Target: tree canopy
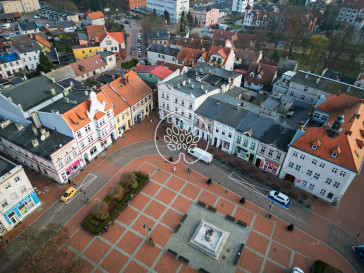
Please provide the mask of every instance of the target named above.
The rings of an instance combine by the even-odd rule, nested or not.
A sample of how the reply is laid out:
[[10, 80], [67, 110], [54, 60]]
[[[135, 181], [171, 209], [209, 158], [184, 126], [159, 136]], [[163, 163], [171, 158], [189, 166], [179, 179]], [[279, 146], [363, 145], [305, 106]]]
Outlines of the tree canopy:
[[50, 71], [55, 68], [54, 64], [51, 61], [43, 51], [41, 51], [39, 55], [39, 64], [37, 66], [37, 71], [38, 73], [42, 72], [46, 73]]

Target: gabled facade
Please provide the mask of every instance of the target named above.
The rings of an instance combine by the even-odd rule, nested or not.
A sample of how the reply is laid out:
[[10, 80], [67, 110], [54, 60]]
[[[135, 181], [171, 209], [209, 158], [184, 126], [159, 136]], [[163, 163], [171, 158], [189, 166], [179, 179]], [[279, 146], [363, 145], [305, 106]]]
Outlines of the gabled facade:
[[77, 45], [72, 47], [72, 50], [76, 61], [82, 60], [89, 57], [94, 56], [100, 53], [101, 52], [100, 47], [98, 44], [93, 44], [89, 45]]
[[36, 34], [35, 33], [34, 38], [35, 40], [45, 53], [46, 52], [50, 52], [51, 50], [51, 46], [49, 42], [42, 36], [44, 35]]
[[25, 21], [18, 24], [19, 28], [19, 30], [21, 33], [22, 34], [28, 34], [40, 32], [40, 31], [38, 27], [34, 21], [26, 22]]
[[225, 69], [225, 70], [232, 71], [234, 67], [235, 54], [233, 50], [230, 48], [225, 48], [213, 45], [212, 44], [211, 48], [208, 53], [208, 64], [214, 66]]
[[277, 67], [265, 64], [255, 63], [251, 63], [244, 78], [244, 87], [259, 91], [265, 86], [270, 86], [277, 75]]
[[247, 6], [252, 6], [254, 2], [253, 0], [233, 0], [232, 10], [233, 12], [244, 13]]
[[212, 9], [208, 7], [197, 7], [193, 8], [190, 8], [190, 12], [191, 12], [193, 18], [196, 18], [198, 23], [197, 25], [200, 27], [210, 27], [210, 26], [218, 23], [219, 10], [217, 9]]
[[99, 25], [105, 25], [105, 23], [104, 14], [100, 11], [96, 11], [98, 12], [86, 12], [83, 17], [82, 23], [84, 24], [82, 25], [94, 25], [92, 26]]
[[122, 32], [106, 32], [106, 33], [99, 35], [99, 38], [100, 48], [102, 52], [105, 51], [113, 52], [115, 54], [116, 58], [117, 59], [121, 59], [120, 58], [125, 55], [122, 55], [125, 50], [125, 46], [124, 37]]
[[42, 50], [43, 50], [36, 41], [31, 41], [29, 42], [20, 43], [16, 44], [12, 44], [11, 47], [12, 51], [18, 55], [22, 62], [24, 67], [27, 71], [36, 69], [36, 68], [39, 63], [39, 55]]
[[342, 4], [341, 9], [336, 20], [347, 23], [351, 25], [354, 25], [355, 28], [359, 29], [363, 27], [364, 23], [364, 1], [362, 0], [345, 0]]
[[19, 71], [24, 69], [24, 67], [22, 62], [17, 54], [13, 53], [9, 54], [8, 54], [1, 56], [0, 57], [0, 77], [3, 78], [7, 78], [14, 77], [16, 72], [20, 72]]
[[240, 49], [235, 52], [235, 66], [241, 68], [239, 69], [248, 70], [249, 67], [251, 63], [259, 63], [259, 62], [262, 58], [262, 51], [258, 52], [243, 50]]
[[177, 64], [180, 65], [189, 66], [191, 67], [196, 65], [199, 63], [206, 63], [207, 59], [208, 53], [207, 51], [200, 50], [184, 47], [182, 47], [179, 52], [176, 59], [177, 59]]

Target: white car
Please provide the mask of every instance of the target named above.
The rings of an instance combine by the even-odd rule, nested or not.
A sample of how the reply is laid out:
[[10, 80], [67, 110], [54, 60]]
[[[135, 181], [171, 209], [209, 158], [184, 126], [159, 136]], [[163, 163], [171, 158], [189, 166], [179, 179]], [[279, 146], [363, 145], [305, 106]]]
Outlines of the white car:
[[141, 34], [139, 32], [137, 35], [138, 40], [139, 39], [141, 39]]
[[304, 271], [297, 267], [294, 267], [291, 272], [292, 273], [304, 273]]
[[40, 16], [38, 15], [34, 15], [34, 19], [40, 19]]
[[273, 190], [269, 192], [269, 196], [281, 203], [286, 204], [290, 203], [289, 202], [289, 200], [288, 196], [280, 192]]
[[12, 26], [8, 23], [5, 24], [1, 27], [4, 29], [8, 29]]

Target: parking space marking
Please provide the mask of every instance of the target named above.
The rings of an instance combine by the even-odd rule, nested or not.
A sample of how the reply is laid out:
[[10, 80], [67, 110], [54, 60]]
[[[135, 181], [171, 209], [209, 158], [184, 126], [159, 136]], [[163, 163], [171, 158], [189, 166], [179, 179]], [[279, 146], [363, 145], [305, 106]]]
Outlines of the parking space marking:
[[237, 174], [234, 172], [233, 172], [229, 175], [229, 179], [230, 179], [235, 182], [242, 185], [252, 189], [255, 192], [262, 196], [266, 196], [258, 190], [258, 189], [266, 191], [268, 190], [262, 187], [256, 186], [251, 184], [245, 180]]
[[[75, 195], [65, 204], [67, 204], [71, 203], [76, 197], [77, 196], [85, 190], [97, 177], [97, 176], [90, 173], [79, 183], [79, 187], [77, 188], [75, 187], [77, 191]], [[86, 181], [86, 180], [90, 175], [91, 177], [91, 179], [90, 179]]]

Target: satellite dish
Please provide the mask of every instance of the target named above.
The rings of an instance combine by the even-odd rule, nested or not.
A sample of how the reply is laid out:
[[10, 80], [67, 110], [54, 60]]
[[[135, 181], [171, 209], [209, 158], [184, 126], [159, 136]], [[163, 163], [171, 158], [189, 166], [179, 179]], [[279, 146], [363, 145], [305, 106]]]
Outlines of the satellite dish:
[[45, 140], [45, 136], [43, 134], [41, 137], [42, 142], [43, 141]]

